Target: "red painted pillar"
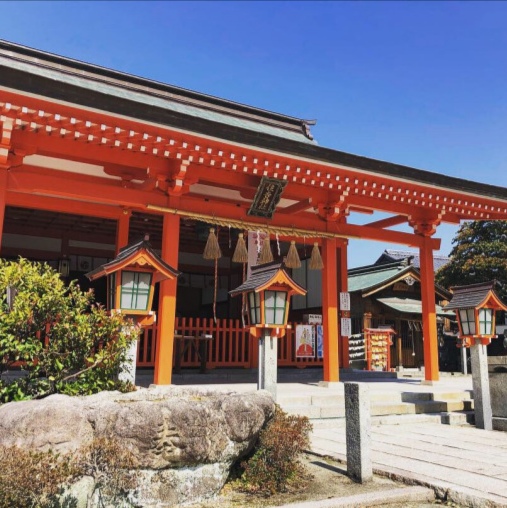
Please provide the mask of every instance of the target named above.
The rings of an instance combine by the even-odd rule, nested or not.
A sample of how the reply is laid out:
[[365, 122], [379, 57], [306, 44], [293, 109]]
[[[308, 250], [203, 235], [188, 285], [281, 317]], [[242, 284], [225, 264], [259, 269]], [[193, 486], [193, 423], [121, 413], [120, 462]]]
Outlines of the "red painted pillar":
[[326, 382], [335, 382], [339, 381], [339, 362], [338, 339], [339, 334], [338, 315], [338, 295], [337, 272], [337, 241], [334, 239], [324, 239], [322, 243], [322, 255], [324, 266], [322, 276], [322, 295], [323, 317], [323, 335], [324, 365], [323, 380]]
[[[157, 344], [155, 360], [154, 384], [159, 385], [169, 385], [172, 381], [172, 373], [176, 308], [177, 279], [165, 280], [160, 283], [160, 291], [158, 312], [157, 316], [158, 324]], [[165, 214], [163, 221], [162, 246], [161, 258], [174, 268], [178, 268], [179, 235], [180, 231], [180, 216], [173, 214]]]
[[435, 299], [434, 276], [433, 253], [430, 237], [424, 236], [420, 251], [421, 292], [422, 307], [423, 329], [424, 345], [423, 343], [425, 374], [425, 381], [430, 382], [439, 380], [438, 346], [437, 329]]
[[[337, 240], [338, 250], [338, 292], [348, 292], [348, 272], [347, 274], [348, 267], [347, 254], [348, 240]], [[339, 340], [341, 347], [339, 348], [340, 352], [340, 367], [345, 368], [349, 368], [349, 359], [348, 338], [340, 335]], [[340, 311], [340, 318], [350, 318], [350, 311]]]
[[7, 169], [0, 169], [0, 251], [1, 253], [3, 230], [5, 214], [6, 201], [7, 191], [7, 183], [8, 173]]
[[117, 222], [116, 237], [116, 255], [118, 255], [119, 251], [124, 247], [128, 245], [129, 239], [129, 225], [131, 214], [129, 210], [124, 209]]

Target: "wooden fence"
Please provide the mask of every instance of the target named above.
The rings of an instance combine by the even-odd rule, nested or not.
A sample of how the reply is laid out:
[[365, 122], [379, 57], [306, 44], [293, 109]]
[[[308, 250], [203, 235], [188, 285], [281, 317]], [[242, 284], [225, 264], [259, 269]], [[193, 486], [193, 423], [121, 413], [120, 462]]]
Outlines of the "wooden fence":
[[[175, 333], [180, 336], [199, 337], [210, 334], [213, 338], [206, 341], [207, 353], [207, 369], [226, 367], [256, 368], [258, 364], [257, 340], [250, 337], [248, 330], [244, 328], [239, 320], [218, 319], [216, 323], [211, 319], [189, 318], [176, 318]], [[279, 339], [278, 350], [278, 365], [295, 367], [318, 366], [323, 364], [322, 359], [312, 358], [295, 358], [295, 329], [296, 323], [292, 323], [292, 328], [288, 329], [285, 337]], [[139, 340], [137, 367], [154, 367], [157, 332], [157, 326], [143, 328], [143, 332]], [[181, 367], [200, 367], [197, 342], [188, 340], [189, 344], [180, 347], [181, 355], [180, 363]]]

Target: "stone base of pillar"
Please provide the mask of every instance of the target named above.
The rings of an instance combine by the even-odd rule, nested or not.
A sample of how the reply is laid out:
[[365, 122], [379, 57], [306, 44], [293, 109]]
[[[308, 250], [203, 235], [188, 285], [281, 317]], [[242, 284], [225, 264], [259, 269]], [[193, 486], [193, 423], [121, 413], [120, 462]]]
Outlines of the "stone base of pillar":
[[334, 389], [340, 389], [343, 387], [343, 383], [339, 382], [323, 381], [319, 381], [318, 384], [319, 387]]

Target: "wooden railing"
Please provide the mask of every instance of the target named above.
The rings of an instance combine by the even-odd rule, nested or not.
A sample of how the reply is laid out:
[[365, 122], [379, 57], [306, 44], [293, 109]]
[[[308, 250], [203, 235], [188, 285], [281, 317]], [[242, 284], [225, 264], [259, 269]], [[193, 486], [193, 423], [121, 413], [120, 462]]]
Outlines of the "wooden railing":
[[[212, 335], [213, 338], [207, 341], [207, 369], [228, 367], [256, 368], [258, 363], [257, 341], [249, 336], [248, 330], [244, 328], [239, 320], [218, 319], [216, 323], [211, 319], [189, 318], [177, 318], [175, 328], [178, 335], [199, 337], [203, 335]], [[283, 338], [279, 339], [278, 350], [278, 366], [305, 367], [311, 365], [322, 365], [322, 359], [310, 358], [295, 358], [295, 322]], [[137, 367], [154, 367], [157, 332], [157, 325], [152, 327], [144, 328], [139, 341]], [[180, 348], [184, 351], [181, 361], [181, 367], [196, 367], [200, 366], [197, 347]]]

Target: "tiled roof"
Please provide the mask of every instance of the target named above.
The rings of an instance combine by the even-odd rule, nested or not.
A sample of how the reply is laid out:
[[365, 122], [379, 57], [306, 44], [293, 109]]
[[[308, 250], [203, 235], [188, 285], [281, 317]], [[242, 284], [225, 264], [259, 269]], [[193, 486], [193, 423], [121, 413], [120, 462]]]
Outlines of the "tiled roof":
[[275, 262], [251, 267], [251, 276], [240, 286], [230, 291], [230, 296], [235, 296], [240, 293], [253, 290], [264, 285], [266, 283], [282, 268], [282, 263]]
[[179, 276], [181, 272], [175, 269], [168, 264], [153, 250], [149, 241], [143, 239], [140, 242], [127, 246], [120, 250], [118, 256], [109, 262], [85, 274], [90, 280], [107, 274], [112, 269], [131, 256], [143, 250], [151, 256], [155, 262], [159, 264], [163, 272], [164, 270], [175, 277]]
[[[420, 262], [419, 253], [416, 251], [410, 251], [394, 250], [386, 249], [374, 264], [377, 265], [381, 264], [390, 263], [406, 259], [410, 260], [411, 264], [417, 268], [420, 268]], [[437, 255], [433, 255], [434, 265], [434, 269], [435, 271], [447, 264], [450, 260], [449, 256]]]
[[101, 94], [113, 100], [127, 100], [145, 107], [153, 107], [201, 120], [207, 120], [238, 128], [300, 142], [313, 144], [313, 138], [308, 128], [316, 122], [301, 119], [269, 111], [152, 80], [49, 53], [0, 40], [0, 74], [6, 74], [6, 69], [24, 72], [57, 83], [59, 87], [66, 85]]
[[[361, 291], [366, 292], [373, 291], [377, 288], [381, 288], [409, 276], [413, 276], [416, 280], [420, 281], [420, 276], [419, 269], [412, 265], [407, 265], [399, 261], [397, 262], [388, 264], [372, 265], [352, 269], [348, 271], [348, 292]], [[449, 292], [440, 286], [435, 284], [435, 290], [443, 297], [447, 299], [451, 296]]]
[[494, 287], [497, 281], [489, 281], [487, 282], [464, 286], [456, 286], [451, 288], [453, 295], [451, 300], [445, 309], [459, 309], [474, 308], [480, 305], [488, 296], [490, 292], [494, 292]]
[[[250, 276], [243, 284], [229, 292], [230, 296], [235, 296], [241, 293], [255, 290], [262, 287], [272, 280], [281, 271], [286, 278], [285, 280], [285, 284], [289, 284], [291, 288], [300, 294], [305, 294], [306, 290], [300, 286], [293, 280], [290, 277], [286, 271], [283, 263], [275, 262], [252, 267]], [[281, 277], [277, 277], [278, 282]]]
[[363, 291], [368, 289], [372, 289], [377, 286], [383, 285], [389, 281], [397, 279], [404, 274], [407, 274], [414, 271], [414, 267], [408, 266], [403, 266], [399, 263], [391, 263], [390, 265], [370, 266], [353, 269], [348, 271], [348, 288], [349, 292], [359, 291]]

